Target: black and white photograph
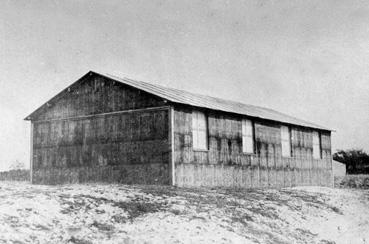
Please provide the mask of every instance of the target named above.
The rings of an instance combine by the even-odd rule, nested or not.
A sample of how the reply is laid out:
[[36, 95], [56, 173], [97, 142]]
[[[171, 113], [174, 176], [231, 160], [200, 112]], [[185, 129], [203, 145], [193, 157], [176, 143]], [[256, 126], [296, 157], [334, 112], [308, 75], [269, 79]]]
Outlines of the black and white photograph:
[[154, 0], [1, 0], [0, 5], [0, 244], [239, 244], [369, 244], [369, 0], [196, 0], [184, 1]]

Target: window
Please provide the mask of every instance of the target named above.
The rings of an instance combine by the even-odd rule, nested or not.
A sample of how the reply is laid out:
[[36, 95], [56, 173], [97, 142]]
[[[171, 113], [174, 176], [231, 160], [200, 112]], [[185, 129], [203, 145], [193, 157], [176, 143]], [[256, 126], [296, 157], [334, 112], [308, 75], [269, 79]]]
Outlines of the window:
[[254, 131], [253, 124], [251, 120], [243, 119], [242, 122], [242, 152], [245, 153], [254, 153]]
[[321, 143], [320, 136], [319, 132], [313, 132], [313, 157], [316, 159], [320, 159], [321, 157]]
[[287, 157], [291, 157], [291, 140], [290, 131], [289, 127], [285, 126], [281, 126], [281, 138], [282, 152], [282, 156]]
[[207, 140], [207, 123], [205, 114], [201, 112], [196, 111], [192, 111], [192, 127], [193, 143], [193, 147], [194, 149], [207, 150], [208, 145]]

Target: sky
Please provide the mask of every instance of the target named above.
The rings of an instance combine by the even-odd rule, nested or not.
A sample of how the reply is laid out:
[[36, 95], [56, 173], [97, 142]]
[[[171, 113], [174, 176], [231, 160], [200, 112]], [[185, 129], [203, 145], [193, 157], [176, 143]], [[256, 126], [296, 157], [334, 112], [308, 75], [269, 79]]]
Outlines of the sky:
[[4, 170], [17, 160], [29, 165], [30, 139], [30, 124], [23, 119], [50, 98], [90, 70], [136, 79], [213, 96], [271, 108], [336, 130], [332, 136], [332, 151], [339, 149], [360, 148], [369, 151], [369, 2], [353, 0], [314, 0], [274, 1], [270, 0], [246, 1], [175, 1], [149, 0], [116, 1], [76, 0], [52, 1], [2, 0], [0, 7], [0, 170]]

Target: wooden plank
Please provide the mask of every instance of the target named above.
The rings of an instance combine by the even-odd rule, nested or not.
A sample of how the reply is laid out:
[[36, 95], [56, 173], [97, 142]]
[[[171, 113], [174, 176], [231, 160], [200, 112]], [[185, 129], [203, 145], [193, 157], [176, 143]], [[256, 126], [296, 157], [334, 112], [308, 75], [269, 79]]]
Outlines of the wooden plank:
[[33, 139], [34, 128], [34, 124], [31, 120], [30, 129], [30, 182], [33, 183], [33, 162], [34, 158], [33, 151], [34, 144]]
[[174, 155], [175, 157], [174, 140], [174, 115], [175, 117], [173, 106], [171, 106], [168, 110], [168, 141], [170, 153], [169, 158], [169, 165], [168, 169], [169, 169], [170, 180], [170, 184], [174, 186], [175, 184], [176, 186], [176, 181], [175, 170], [176, 172], [175, 164], [175, 160]]
[[167, 110], [171, 107], [169, 106], [160, 106], [158, 107], [152, 107], [137, 109], [133, 109], [125, 110], [110, 112], [93, 114], [89, 115], [79, 116], [67, 117], [51, 119], [39, 120], [33, 120], [34, 123], [39, 123], [53, 121], [57, 121], [74, 120], [78, 120], [86, 118], [92, 118], [109, 115], [120, 114], [129, 113], [146, 112], [150, 111]]

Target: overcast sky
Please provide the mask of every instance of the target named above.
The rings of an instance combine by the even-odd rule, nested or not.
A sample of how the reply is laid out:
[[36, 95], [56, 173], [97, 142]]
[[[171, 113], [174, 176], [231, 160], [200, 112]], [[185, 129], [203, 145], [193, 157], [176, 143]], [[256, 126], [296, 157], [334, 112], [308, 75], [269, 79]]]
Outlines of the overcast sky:
[[58, 92], [90, 70], [144, 80], [159, 84], [271, 108], [336, 130], [332, 137], [333, 149], [362, 148], [369, 152], [369, 2], [348, 0], [284, 1], [111, 1], [27, 1], [8, 1], [2, 0], [0, 7], [0, 169], [6, 169], [10, 163], [17, 159], [29, 164], [29, 122], [22, 121], [26, 116]]

